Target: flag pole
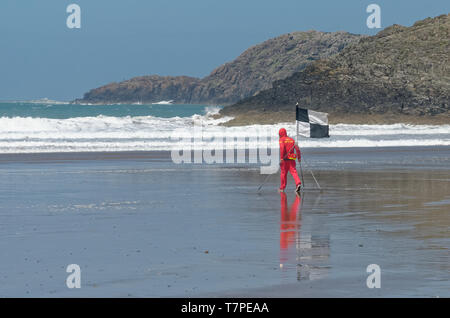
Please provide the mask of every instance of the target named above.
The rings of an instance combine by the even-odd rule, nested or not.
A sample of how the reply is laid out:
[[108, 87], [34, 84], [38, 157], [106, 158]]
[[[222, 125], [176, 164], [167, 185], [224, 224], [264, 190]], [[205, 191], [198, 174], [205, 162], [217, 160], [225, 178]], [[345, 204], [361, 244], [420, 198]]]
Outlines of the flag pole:
[[[296, 133], [297, 145], [299, 148], [299, 131], [298, 114], [298, 101], [296, 104]], [[302, 167], [301, 162], [301, 158], [300, 156], [299, 165], [300, 167], [301, 177], [302, 186], [304, 189], [305, 185], [303, 175]]]
[[[297, 118], [298, 120], [298, 101], [296, 104], [296, 121], [297, 139], [297, 145], [300, 145], [298, 144], [299, 140], [299, 124]], [[305, 185], [304, 180], [302, 166], [301, 161], [300, 159], [299, 166], [300, 164], [301, 179], [303, 187], [304, 189]], [[310, 172], [319, 190], [321, 187], [313, 173], [311, 169], [309, 169]], [[306, 160], [305, 163], [306, 165]]]

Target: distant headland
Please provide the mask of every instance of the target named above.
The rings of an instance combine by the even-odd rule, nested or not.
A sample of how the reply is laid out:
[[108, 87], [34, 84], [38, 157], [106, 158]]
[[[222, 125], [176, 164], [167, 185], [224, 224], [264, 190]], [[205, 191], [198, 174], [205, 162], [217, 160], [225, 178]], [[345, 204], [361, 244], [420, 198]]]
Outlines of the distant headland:
[[225, 105], [220, 114], [236, 118], [227, 124], [236, 125], [259, 123], [272, 123], [293, 120], [292, 115], [296, 102], [311, 109], [329, 112], [332, 122], [364, 123], [397, 122], [426, 123], [449, 123], [450, 77], [449, 61], [450, 43], [450, 20], [447, 14], [432, 18], [428, 18], [417, 22], [411, 27], [393, 25], [372, 36], [357, 35], [344, 32], [323, 32], [313, 31], [289, 33], [266, 41], [250, 48], [233, 61], [219, 67], [206, 77], [201, 79], [187, 76], [164, 77], [156, 75], [138, 77], [118, 83], [113, 83], [88, 91], [82, 99], [75, 100], [76, 103], [113, 103], [158, 102], [162, 100], [171, 100], [175, 103]]

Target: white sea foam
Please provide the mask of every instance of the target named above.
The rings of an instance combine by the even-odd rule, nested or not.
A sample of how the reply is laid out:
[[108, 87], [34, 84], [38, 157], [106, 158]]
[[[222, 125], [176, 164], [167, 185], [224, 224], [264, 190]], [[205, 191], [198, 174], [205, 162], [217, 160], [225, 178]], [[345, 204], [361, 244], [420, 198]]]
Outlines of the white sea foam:
[[[279, 128], [285, 127], [291, 136], [295, 135], [295, 124], [257, 125], [234, 127], [225, 127], [220, 125], [231, 118], [216, 118], [212, 116], [218, 112], [219, 108], [212, 107], [207, 109], [207, 115], [194, 115], [190, 117], [181, 117], [163, 118], [148, 116], [130, 117], [115, 117], [105, 116], [59, 119], [20, 117], [0, 117], [0, 153], [66, 152], [77, 151], [111, 151], [168, 150], [175, 144], [181, 148], [188, 147], [194, 127], [201, 126], [203, 139], [194, 143], [194, 147], [211, 148], [223, 145], [227, 148], [224, 138], [238, 138], [233, 147], [239, 148], [266, 145], [266, 139], [256, 140], [262, 134], [273, 136], [269, 146], [277, 147], [277, 133]], [[450, 145], [450, 125], [407, 125], [403, 124], [385, 125], [354, 125], [341, 124], [330, 126], [330, 139], [311, 139], [301, 138], [300, 143], [301, 147], [368, 147], [423, 146]], [[245, 137], [253, 140], [247, 143]]]
[[166, 101], [162, 101], [154, 103], [152, 104], [161, 105], [171, 105], [173, 104], [173, 100], [170, 100]]
[[23, 104], [21, 103], [32, 104], [42, 104], [46, 105], [47, 104], [58, 105], [62, 105], [69, 104], [69, 102], [63, 101], [52, 100], [47, 98], [41, 98], [43, 99], [31, 100], [22, 100], [7, 101], [10, 103], [18, 103]]

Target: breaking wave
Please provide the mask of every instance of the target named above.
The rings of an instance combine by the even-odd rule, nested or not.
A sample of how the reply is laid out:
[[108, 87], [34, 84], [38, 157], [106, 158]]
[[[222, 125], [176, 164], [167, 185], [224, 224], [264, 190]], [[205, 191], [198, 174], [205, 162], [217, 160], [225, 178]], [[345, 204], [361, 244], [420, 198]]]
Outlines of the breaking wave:
[[[211, 148], [240, 148], [277, 147], [278, 143], [277, 137], [279, 128], [286, 127], [290, 136], [295, 136], [295, 125], [291, 123], [272, 125], [256, 125], [229, 127], [221, 126], [232, 117], [218, 118], [221, 106], [187, 105], [135, 105], [129, 104], [119, 105], [83, 106], [44, 99], [25, 102], [0, 102], [0, 153], [72, 152], [101, 151], [135, 151], [170, 150], [174, 147], [186, 149]], [[339, 124], [330, 126], [330, 139], [310, 139], [302, 138], [298, 141], [302, 147], [381, 147], [450, 145], [450, 125], [435, 126], [431, 125], [408, 125], [404, 124], [382, 125], [357, 125]]]
[[[210, 148], [219, 147], [229, 148], [234, 147], [238, 148], [264, 146], [269, 145], [276, 148], [277, 142], [277, 132], [280, 127], [286, 127], [291, 135], [295, 135], [295, 125], [291, 124], [241, 126], [237, 127], [225, 127], [220, 125], [231, 118], [216, 119], [213, 115], [221, 109], [212, 107], [207, 109], [205, 116], [196, 114], [189, 117], [178, 117], [164, 118], [149, 116], [137, 116], [115, 117], [102, 115], [94, 117], [80, 117], [64, 119], [20, 117], [0, 117], [0, 153], [66, 152], [103, 151], [133, 151], [170, 150], [175, 143], [178, 147]], [[330, 126], [330, 139], [300, 139], [300, 146], [305, 147], [378, 147], [450, 145], [450, 125], [435, 126], [431, 125], [407, 125], [403, 124], [385, 125], [353, 125], [339, 124]], [[258, 136], [274, 136], [268, 142], [265, 137], [258, 140]], [[195, 135], [194, 130], [201, 128], [201, 135]], [[226, 138], [231, 139], [236, 138], [233, 143], [227, 143]]]

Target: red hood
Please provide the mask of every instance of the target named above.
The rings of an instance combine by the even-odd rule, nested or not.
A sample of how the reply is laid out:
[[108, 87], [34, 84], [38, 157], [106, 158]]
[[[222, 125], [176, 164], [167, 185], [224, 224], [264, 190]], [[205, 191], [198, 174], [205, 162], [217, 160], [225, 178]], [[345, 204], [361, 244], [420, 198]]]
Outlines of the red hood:
[[287, 135], [287, 133], [285, 128], [281, 128], [279, 131], [279, 136], [280, 138], [288, 136]]

